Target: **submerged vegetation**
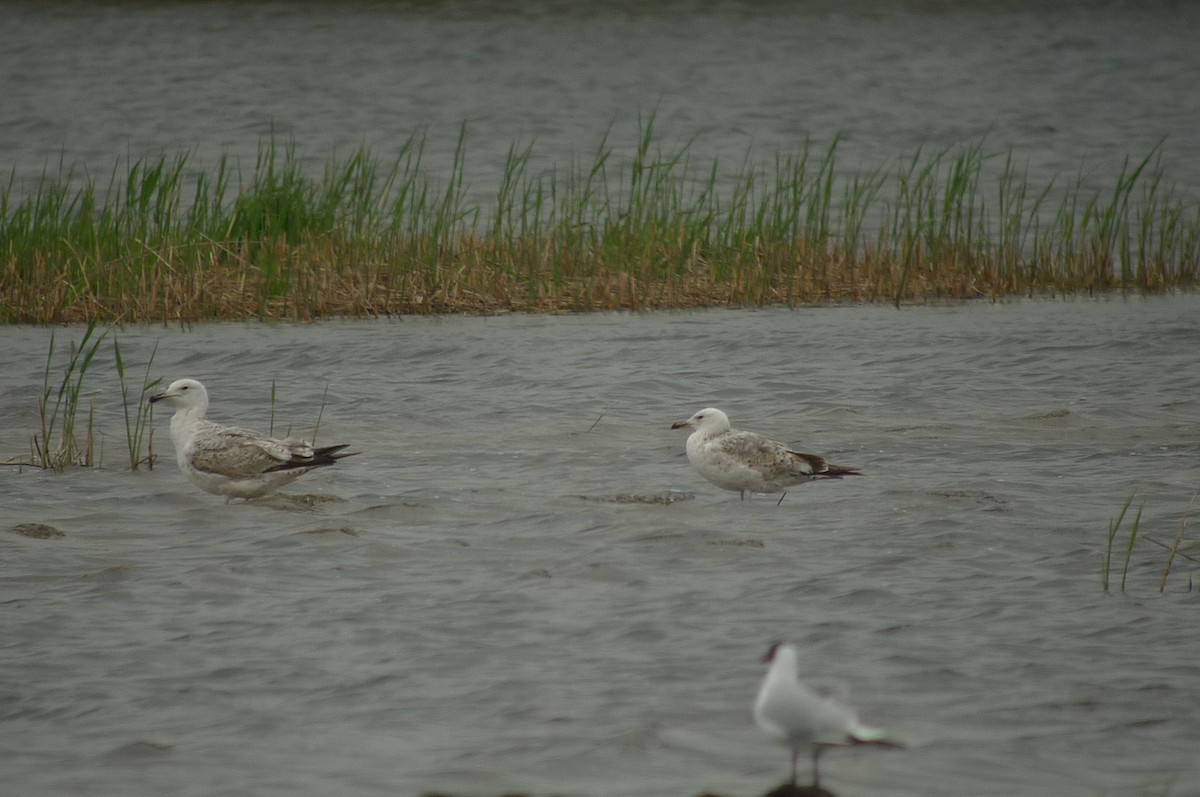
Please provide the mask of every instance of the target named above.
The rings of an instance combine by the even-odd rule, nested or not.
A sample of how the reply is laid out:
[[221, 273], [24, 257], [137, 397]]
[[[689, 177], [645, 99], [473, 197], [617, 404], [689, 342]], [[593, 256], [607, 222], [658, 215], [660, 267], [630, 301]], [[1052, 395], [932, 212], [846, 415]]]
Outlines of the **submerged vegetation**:
[[686, 148], [666, 152], [655, 142], [652, 123], [644, 125], [631, 158], [619, 165], [606, 138], [590, 162], [534, 173], [532, 147], [511, 146], [492, 205], [471, 204], [464, 176], [467, 142], [462, 130], [448, 176], [437, 182], [424, 169], [424, 138], [412, 136], [389, 166], [365, 148], [327, 164], [321, 177], [306, 176], [293, 149], [265, 143], [248, 178], [225, 157], [210, 172], [195, 167], [187, 156], [137, 160], [102, 189], [68, 171], [45, 175], [29, 195], [17, 195], [12, 180], [0, 193], [0, 323], [180, 321], [255, 317], [295, 319], [413, 313], [675, 308], [718, 304], [751, 306], [836, 301], [912, 301], [1043, 294], [1190, 289], [1200, 275], [1200, 209], [1186, 206], [1165, 182], [1158, 152], [1125, 164], [1111, 190], [1091, 192], [1076, 184], [1031, 186], [1010, 154], [986, 155], [981, 144], [913, 157], [892, 168], [842, 176], [836, 169], [837, 142], [820, 152], [808, 149], [724, 176], [715, 162], [697, 171]]

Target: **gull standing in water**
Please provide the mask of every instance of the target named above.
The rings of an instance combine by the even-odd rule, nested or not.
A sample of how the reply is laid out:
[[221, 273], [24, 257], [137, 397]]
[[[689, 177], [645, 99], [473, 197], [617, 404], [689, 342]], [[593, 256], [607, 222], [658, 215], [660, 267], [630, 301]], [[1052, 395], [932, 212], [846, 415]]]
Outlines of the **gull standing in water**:
[[790, 749], [792, 754], [791, 785], [796, 786], [798, 757], [806, 749], [812, 749], [813, 789], [820, 789], [818, 762], [821, 752], [828, 747], [865, 744], [897, 748], [903, 746], [889, 739], [881, 730], [859, 724], [854, 711], [829, 695], [822, 694], [801, 682], [798, 673], [798, 653], [795, 644], [788, 642], [775, 642], [762, 660], [770, 665], [754, 705], [754, 717], [760, 728]]
[[176, 407], [169, 427], [179, 469], [202, 489], [213, 494], [250, 499], [263, 496], [292, 481], [312, 469], [333, 465], [339, 460], [358, 452], [343, 452], [347, 445], [315, 448], [303, 440], [271, 438], [249, 430], [219, 425], [205, 419], [209, 401], [205, 387], [195, 379], [178, 379], [165, 390], [150, 397], [150, 403], [165, 401]]
[[858, 469], [829, 464], [820, 456], [794, 451], [783, 443], [753, 432], [732, 429], [727, 415], [721, 410], [710, 407], [699, 411], [688, 419], [672, 425], [671, 429], [690, 428], [694, 430], [687, 440], [686, 449], [689, 462], [707, 480], [724, 489], [739, 492], [744, 501], [746, 492], [771, 493], [812, 480], [861, 475]]

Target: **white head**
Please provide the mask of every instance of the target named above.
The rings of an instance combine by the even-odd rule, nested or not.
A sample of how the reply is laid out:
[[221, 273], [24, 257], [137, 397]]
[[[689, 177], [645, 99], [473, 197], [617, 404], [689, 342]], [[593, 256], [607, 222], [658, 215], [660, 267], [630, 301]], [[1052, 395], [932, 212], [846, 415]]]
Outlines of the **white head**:
[[685, 421], [678, 422], [672, 425], [672, 429], [687, 428], [713, 433], [721, 432], [730, 429], [730, 423], [727, 415], [723, 411], [710, 407], [699, 411]]
[[173, 405], [178, 412], [193, 412], [202, 416], [208, 407], [208, 395], [204, 386], [197, 380], [186, 378], [173, 381], [166, 390], [151, 396], [149, 400], [152, 403], [166, 401]]
[[787, 641], [777, 641], [772, 644], [767, 653], [763, 657], [762, 661], [775, 667], [776, 665], [783, 666], [795, 666], [798, 659], [798, 652], [794, 643]]

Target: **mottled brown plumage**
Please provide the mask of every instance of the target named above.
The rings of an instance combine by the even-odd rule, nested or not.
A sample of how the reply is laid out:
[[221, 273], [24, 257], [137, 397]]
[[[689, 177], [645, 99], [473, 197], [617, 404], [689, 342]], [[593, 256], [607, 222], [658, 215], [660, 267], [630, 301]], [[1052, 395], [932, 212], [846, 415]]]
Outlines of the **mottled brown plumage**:
[[861, 475], [858, 469], [829, 464], [823, 457], [793, 450], [783, 443], [753, 432], [732, 429], [727, 415], [717, 408], [705, 408], [684, 421], [673, 424], [672, 429], [691, 428], [695, 430], [688, 438], [686, 448], [689, 461], [703, 477], [722, 488], [740, 493], [743, 499], [746, 492], [773, 493], [808, 481]]

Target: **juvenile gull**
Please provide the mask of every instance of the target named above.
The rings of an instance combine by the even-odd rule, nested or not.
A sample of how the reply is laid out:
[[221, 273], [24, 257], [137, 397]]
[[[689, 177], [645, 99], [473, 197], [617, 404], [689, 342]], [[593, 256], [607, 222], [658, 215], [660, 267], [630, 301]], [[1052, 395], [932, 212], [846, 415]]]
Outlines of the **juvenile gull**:
[[790, 749], [792, 756], [791, 784], [796, 786], [798, 757], [806, 749], [811, 749], [813, 772], [813, 788], [820, 789], [818, 759], [824, 749], [835, 746], [870, 744], [885, 747], [903, 747], [888, 738], [883, 731], [860, 724], [854, 711], [836, 700], [833, 696], [821, 693], [800, 682], [798, 674], [798, 654], [795, 644], [788, 642], [776, 642], [762, 660], [770, 664], [754, 705], [754, 718], [760, 728]]
[[179, 469], [205, 491], [230, 498], [254, 498], [263, 496], [292, 481], [312, 469], [335, 464], [338, 460], [357, 452], [342, 452], [348, 445], [314, 448], [303, 440], [271, 438], [246, 429], [224, 426], [205, 420], [209, 397], [204, 386], [194, 379], [178, 379], [164, 391], [150, 397], [150, 403], [165, 401], [176, 407], [169, 426]]
[[787, 445], [757, 433], [732, 429], [727, 415], [719, 409], [709, 407], [697, 412], [690, 419], [672, 424], [672, 429], [689, 428], [696, 430], [687, 438], [686, 449], [689, 462], [707, 480], [724, 489], [739, 492], [743, 501], [747, 491], [761, 493], [779, 492], [787, 487], [818, 479], [839, 479], [844, 476], [861, 475], [857, 469], [828, 464], [822, 457], [791, 450]]

